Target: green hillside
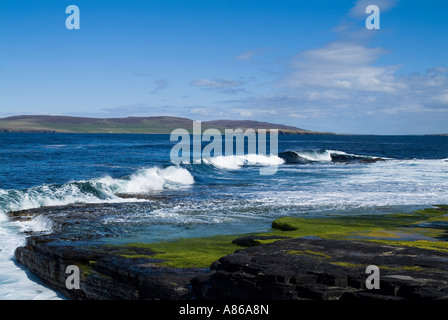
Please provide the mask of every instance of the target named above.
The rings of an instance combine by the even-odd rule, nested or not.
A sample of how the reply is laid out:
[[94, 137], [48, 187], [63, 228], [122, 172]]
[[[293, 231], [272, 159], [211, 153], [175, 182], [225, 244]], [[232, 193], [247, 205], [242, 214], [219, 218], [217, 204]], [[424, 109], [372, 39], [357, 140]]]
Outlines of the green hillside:
[[[183, 128], [191, 132], [193, 120], [185, 118], [163, 116], [159, 117], [138, 117], [116, 118], [94, 118], [80, 117], [58, 116], [32, 116], [24, 115], [4, 118], [0, 118], [0, 132], [46, 132], [69, 133], [111, 133], [154, 134], [170, 134], [174, 129]], [[225, 129], [234, 129], [238, 128], [245, 129], [249, 128], [258, 129], [278, 129], [281, 134], [323, 134], [319, 132], [314, 132], [289, 126], [262, 122], [243, 120], [216, 120], [202, 122], [202, 130], [210, 128], [214, 128], [224, 132]]]

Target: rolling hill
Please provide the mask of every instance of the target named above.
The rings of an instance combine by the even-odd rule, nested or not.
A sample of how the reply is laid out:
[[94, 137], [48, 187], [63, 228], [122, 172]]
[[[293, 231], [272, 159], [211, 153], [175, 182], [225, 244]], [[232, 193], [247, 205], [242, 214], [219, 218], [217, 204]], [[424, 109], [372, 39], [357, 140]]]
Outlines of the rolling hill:
[[[66, 116], [30, 115], [21, 115], [4, 118], [0, 118], [0, 132], [43, 132], [66, 133], [112, 133], [157, 134], [170, 134], [175, 128], [184, 128], [191, 132], [193, 120], [185, 118], [164, 116], [152, 117], [103, 118], [74, 117]], [[248, 128], [256, 129], [278, 129], [280, 134], [332, 134], [330, 133], [316, 132], [290, 126], [270, 123], [246, 120], [213, 120], [213, 121], [202, 121], [202, 130], [213, 128], [220, 130], [222, 133], [226, 129], [235, 129], [240, 128], [244, 130]]]

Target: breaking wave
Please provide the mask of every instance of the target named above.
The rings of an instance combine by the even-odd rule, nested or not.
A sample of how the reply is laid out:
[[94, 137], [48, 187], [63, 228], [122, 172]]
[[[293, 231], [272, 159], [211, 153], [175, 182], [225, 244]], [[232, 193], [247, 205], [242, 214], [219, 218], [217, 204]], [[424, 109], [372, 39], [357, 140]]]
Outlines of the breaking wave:
[[212, 165], [221, 169], [233, 170], [237, 170], [244, 166], [265, 166], [280, 165], [286, 162], [283, 159], [275, 155], [266, 155], [250, 154], [245, 155], [232, 155], [224, 156], [222, 155], [214, 157], [202, 159], [203, 163]]
[[388, 159], [386, 158], [363, 155], [350, 154], [342, 151], [334, 150], [302, 150], [300, 151], [288, 151], [280, 153], [279, 156], [281, 158], [287, 163], [302, 163], [325, 162], [367, 162], [382, 161]]
[[44, 206], [48, 206], [65, 205], [75, 203], [89, 203], [120, 202], [129, 201], [115, 195], [119, 193], [128, 193], [132, 194], [143, 193], [159, 190], [185, 187], [194, 184], [194, 178], [186, 169], [175, 166], [171, 166], [166, 168], [150, 168], [142, 169], [129, 176], [121, 178], [104, 177], [85, 181], [78, 181], [70, 182], [60, 185], [43, 185], [23, 190], [6, 190], [0, 189], [0, 212], [5, 212], [36, 208]]
[[194, 184], [194, 178], [187, 169], [172, 166], [164, 169], [154, 168], [143, 169], [138, 171], [127, 178], [119, 179], [109, 177], [105, 177], [94, 181], [95, 187], [107, 194], [128, 193], [142, 193], [159, 190], [177, 188]]

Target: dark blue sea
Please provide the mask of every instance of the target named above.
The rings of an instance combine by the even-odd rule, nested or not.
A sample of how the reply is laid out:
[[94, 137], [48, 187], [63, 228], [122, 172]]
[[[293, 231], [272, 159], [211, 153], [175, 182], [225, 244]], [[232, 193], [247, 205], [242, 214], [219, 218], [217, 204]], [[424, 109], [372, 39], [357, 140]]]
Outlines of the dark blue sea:
[[[5, 214], [10, 211], [76, 203], [124, 203], [123, 210], [97, 219], [94, 226], [85, 226], [86, 230], [96, 233], [95, 241], [111, 242], [162, 241], [183, 237], [198, 237], [219, 234], [234, 234], [269, 230], [273, 219], [282, 216], [319, 216], [331, 214], [381, 214], [395, 212], [407, 212], [436, 204], [448, 204], [448, 136], [392, 136], [278, 135], [278, 154], [217, 155], [204, 161], [175, 164], [170, 160], [170, 152], [178, 141], [170, 141], [170, 135], [95, 134], [0, 133], [0, 299], [58, 299], [59, 295], [44, 286], [13, 261], [13, 250], [24, 243], [27, 231], [51, 232], [52, 222], [38, 217], [28, 222], [11, 222]], [[267, 167], [276, 167], [275, 174], [262, 175], [260, 170]]]

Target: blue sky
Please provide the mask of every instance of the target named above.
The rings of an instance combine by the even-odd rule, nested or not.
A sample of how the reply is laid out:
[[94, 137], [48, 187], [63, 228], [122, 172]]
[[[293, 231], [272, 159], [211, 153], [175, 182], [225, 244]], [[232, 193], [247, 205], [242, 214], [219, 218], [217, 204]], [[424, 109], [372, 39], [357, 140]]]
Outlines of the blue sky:
[[[228, 119], [243, 119], [265, 121], [291, 125], [310, 130], [370, 134], [419, 134], [448, 132], [448, 2], [444, 0], [415, 1], [411, 0], [341, 0], [335, 1], [233, 0], [0, 0], [0, 117], [22, 114], [45, 114], [102, 117], [149, 116], [166, 115], [186, 117], [197, 120]], [[365, 29], [365, 7], [375, 3], [380, 9], [380, 30]], [[80, 8], [80, 30], [67, 30], [65, 7], [74, 4]]]

